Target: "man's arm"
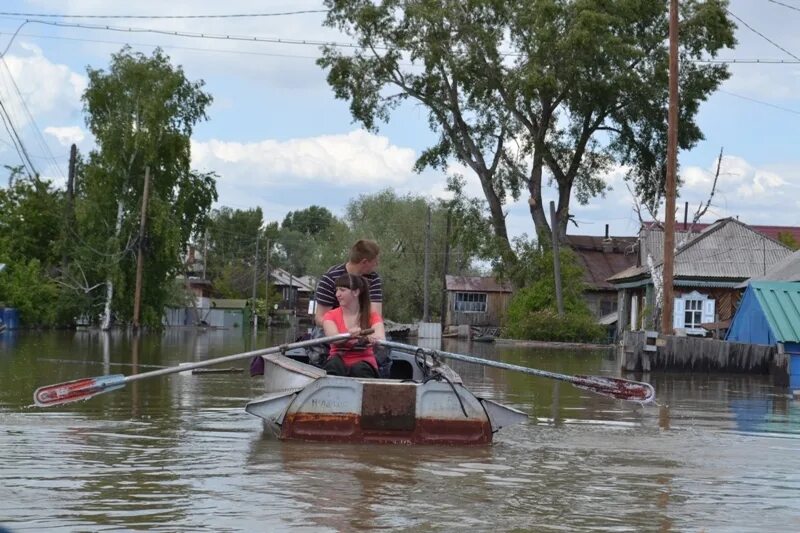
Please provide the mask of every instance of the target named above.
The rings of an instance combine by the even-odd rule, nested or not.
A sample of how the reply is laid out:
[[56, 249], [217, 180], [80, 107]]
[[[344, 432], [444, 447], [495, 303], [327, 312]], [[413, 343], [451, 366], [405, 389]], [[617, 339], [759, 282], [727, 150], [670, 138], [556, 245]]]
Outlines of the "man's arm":
[[315, 322], [318, 326], [323, 327], [323, 318], [325, 314], [333, 308], [327, 305], [322, 304], [318, 302], [316, 304], [315, 318]]
[[383, 317], [382, 308], [382, 302], [371, 302], [371, 310], [376, 312], [382, 317]]

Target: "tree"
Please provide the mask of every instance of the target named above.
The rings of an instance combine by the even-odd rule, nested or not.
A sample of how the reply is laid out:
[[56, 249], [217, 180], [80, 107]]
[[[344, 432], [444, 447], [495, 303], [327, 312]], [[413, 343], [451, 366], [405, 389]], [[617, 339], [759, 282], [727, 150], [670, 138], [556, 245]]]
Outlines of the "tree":
[[[548, 179], [557, 186], [559, 235], [565, 236], [572, 194], [583, 204], [606, 190], [600, 174], [614, 164], [626, 165], [636, 190], [649, 197], [663, 190], [665, 172], [668, 57], [666, 0], [631, 0], [612, 2], [597, 0], [546, 0], [519, 2], [484, 0], [429, 2], [398, 0], [326, 0], [328, 26], [337, 28], [354, 39], [358, 48], [345, 52], [327, 45], [318, 64], [328, 70], [328, 81], [338, 98], [348, 100], [353, 118], [373, 132], [402, 102], [413, 101], [427, 109], [430, 127], [439, 137], [437, 143], [422, 152], [415, 169], [446, 167], [451, 157], [469, 167], [480, 179], [493, 232], [502, 258], [511, 261], [515, 258], [507, 231], [503, 205], [527, 189], [532, 220], [539, 240], [549, 242], [550, 232], [541, 190]], [[685, 0], [681, 3], [680, 148], [688, 149], [703, 137], [695, 121], [699, 104], [729, 76], [725, 65], [697, 63], [734, 44], [733, 25], [726, 15], [727, 0]]]
[[604, 331], [596, 322], [582, 296], [584, 290], [583, 271], [572, 251], [567, 249], [560, 252], [562, 284], [565, 315], [560, 317], [557, 312], [553, 268], [553, 250], [546, 251], [530, 247], [525, 250], [525, 260], [531, 264], [530, 269], [534, 274], [532, 283], [515, 293], [509, 305], [505, 321], [509, 336], [513, 338], [554, 341], [573, 341], [594, 342], [603, 340]]
[[276, 262], [294, 275], [304, 275], [309, 274], [318, 276], [327, 270], [331, 265], [343, 262], [346, 258], [346, 251], [351, 244], [351, 230], [324, 207], [313, 205], [305, 209], [289, 212], [284, 219], [277, 237], [279, 254], [276, 258]]
[[[146, 256], [142, 300], [143, 324], [160, 325], [164, 305], [170, 298], [170, 280], [181, 271], [180, 254], [184, 252], [191, 235], [202, 233], [212, 202], [216, 200], [215, 175], [193, 172], [190, 167], [190, 138], [195, 124], [204, 119], [212, 98], [202, 90], [203, 81], [189, 81], [181, 68], [172, 66], [167, 55], [157, 48], [149, 58], [126, 47], [113, 56], [108, 70], [88, 68], [89, 84], [83, 96], [87, 124], [95, 137], [99, 149], [90, 154], [76, 211], [86, 242], [101, 245], [95, 249], [95, 261], [83, 266], [98, 265], [97, 271], [105, 280], [106, 288], [103, 327], [108, 327], [112, 312], [123, 320], [131, 315], [133, 298], [136, 250], [142, 246]], [[147, 233], [141, 242], [138, 237], [145, 168], [150, 168], [150, 199], [147, 209]]]
[[[355, 236], [375, 239], [381, 249], [379, 271], [383, 280], [384, 308], [387, 317], [397, 321], [408, 322], [422, 318], [424, 297], [423, 288], [427, 210], [431, 209], [431, 236], [429, 272], [429, 303], [431, 314], [437, 314], [440, 308], [446, 231], [447, 207], [442, 205], [430, 205], [426, 199], [412, 195], [399, 196], [391, 190], [385, 190], [375, 194], [360, 196], [348, 204], [345, 217]], [[449, 271], [463, 273], [468, 267], [474, 255], [462, 248], [460, 253], [451, 254]]]

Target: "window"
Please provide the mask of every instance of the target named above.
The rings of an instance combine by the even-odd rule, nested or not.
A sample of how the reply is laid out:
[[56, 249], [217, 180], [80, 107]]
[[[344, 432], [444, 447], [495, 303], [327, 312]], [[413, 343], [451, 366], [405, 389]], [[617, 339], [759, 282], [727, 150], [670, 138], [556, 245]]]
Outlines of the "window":
[[474, 313], [485, 313], [487, 310], [487, 293], [456, 293], [454, 310], [457, 312]]
[[686, 333], [692, 335], [703, 335], [707, 333], [701, 326], [701, 324], [716, 321], [715, 308], [715, 300], [697, 291], [693, 291], [687, 294], [676, 295], [674, 302], [673, 325], [674, 329], [685, 329]]
[[699, 300], [685, 299], [684, 324], [685, 328], [695, 329], [700, 327], [701, 322], [703, 301], [698, 299]]

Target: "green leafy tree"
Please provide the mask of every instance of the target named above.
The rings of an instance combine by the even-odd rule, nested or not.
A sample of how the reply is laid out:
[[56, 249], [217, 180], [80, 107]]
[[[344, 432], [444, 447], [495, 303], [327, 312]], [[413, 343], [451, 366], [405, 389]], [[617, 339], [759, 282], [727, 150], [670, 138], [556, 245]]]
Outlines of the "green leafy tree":
[[582, 297], [584, 289], [583, 272], [573, 252], [567, 249], [560, 252], [562, 285], [562, 296], [565, 312], [564, 316], [558, 316], [553, 269], [553, 254], [551, 250], [545, 251], [529, 246], [519, 246], [523, 256], [530, 265], [527, 274], [530, 283], [515, 293], [508, 307], [505, 324], [509, 336], [513, 338], [537, 340], [591, 342], [604, 340], [604, 331], [596, 322]]
[[332, 265], [346, 261], [346, 252], [351, 244], [351, 231], [342, 221], [338, 219], [326, 208], [313, 205], [305, 209], [288, 213], [282, 223], [277, 238], [279, 253], [275, 262], [294, 275], [309, 275], [319, 276]]
[[[145, 254], [145, 265], [142, 298], [142, 323], [159, 326], [165, 303], [170, 300], [170, 280], [183, 270], [179, 259], [191, 236], [201, 234], [211, 205], [217, 198], [214, 175], [195, 172], [190, 167], [190, 138], [195, 124], [204, 119], [212, 97], [202, 90], [203, 81], [189, 81], [181, 68], [171, 65], [168, 57], [159, 48], [149, 57], [125, 47], [113, 56], [108, 70], [88, 68], [89, 84], [83, 96], [88, 126], [97, 141], [98, 149], [90, 154], [76, 208], [76, 216], [83, 233], [85, 269], [93, 268], [106, 285], [103, 327], [108, 326], [112, 312], [123, 321], [131, 316], [135, 283], [136, 252], [141, 245]], [[145, 238], [139, 242], [138, 235], [145, 171], [150, 168], [150, 188]]]
[[[425, 246], [428, 208], [431, 208], [430, 256], [428, 276], [429, 282], [429, 313], [432, 318], [440, 314], [446, 233], [447, 208], [442, 205], [430, 205], [426, 199], [412, 195], [399, 196], [391, 190], [385, 190], [375, 194], [361, 196], [349, 203], [346, 212], [346, 220], [356, 236], [374, 239], [381, 248], [379, 271], [383, 280], [384, 300], [384, 312], [388, 318], [396, 321], [409, 322], [423, 318]], [[463, 248], [451, 252], [448, 272], [461, 273], [467, 269], [474, 255]]]
[[800, 247], [800, 245], [791, 233], [787, 232], [778, 232], [778, 241], [780, 242], [792, 250], [798, 250]]
[[[328, 71], [328, 81], [337, 98], [349, 101], [352, 117], [374, 132], [403, 101], [422, 105], [439, 140], [420, 155], [415, 168], [444, 168], [452, 158], [472, 169], [481, 183], [497, 248], [503, 260], [515, 260], [507, 229], [503, 204], [527, 191], [532, 219], [538, 238], [548, 243], [550, 233], [542, 194], [543, 180], [551, 180], [557, 189], [559, 234], [564, 238], [572, 194], [583, 204], [605, 191], [602, 172], [615, 164], [627, 165], [637, 193], [654, 199], [664, 184], [668, 93], [667, 0], [547, 0], [520, 2], [485, 0], [431, 2], [398, 0], [327, 0], [327, 24], [351, 36], [358, 48], [345, 52], [334, 46], [325, 47], [318, 64]], [[734, 27], [726, 13], [727, 0], [685, 0], [681, 2], [680, 59], [680, 147], [687, 150], [703, 137], [695, 119], [700, 104], [729, 76], [725, 65], [694, 62], [714, 56], [721, 48], [734, 46]]]

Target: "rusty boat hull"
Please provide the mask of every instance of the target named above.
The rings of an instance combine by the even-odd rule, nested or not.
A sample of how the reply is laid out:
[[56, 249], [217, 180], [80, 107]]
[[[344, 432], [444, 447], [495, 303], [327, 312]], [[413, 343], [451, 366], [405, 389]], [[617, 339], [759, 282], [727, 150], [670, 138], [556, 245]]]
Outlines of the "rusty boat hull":
[[459, 376], [445, 365], [436, 365], [435, 379], [430, 379], [431, 374], [423, 371], [413, 355], [391, 351], [392, 377], [387, 379], [368, 379], [330, 376], [323, 370], [299, 360], [279, 354], [263, 356], [265, 367], [264, 373], [265, 395], [246, 404], [246, 411], [263, 419], [270, 432], [281, 439], [295, 440], [370, 443], [456, 445], [484, 445], [490, 443], [495, 432], [504, 427], [528, 420], [525, 413], [487, 399], [478, 398], [463, 385]]

